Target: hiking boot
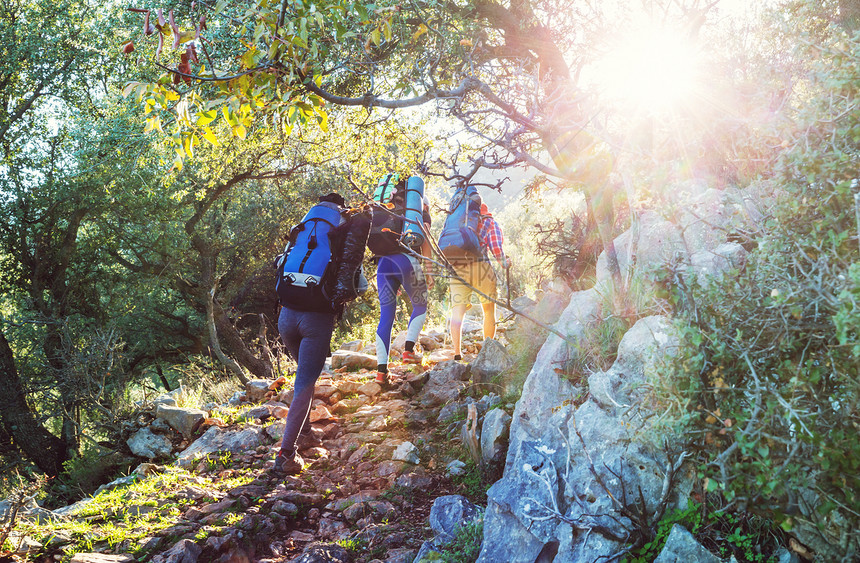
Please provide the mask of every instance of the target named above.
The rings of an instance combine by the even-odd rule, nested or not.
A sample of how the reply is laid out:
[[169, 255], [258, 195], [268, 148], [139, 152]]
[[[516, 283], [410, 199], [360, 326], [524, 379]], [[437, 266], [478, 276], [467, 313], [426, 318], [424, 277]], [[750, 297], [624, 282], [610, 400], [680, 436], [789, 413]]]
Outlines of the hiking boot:
[[389, 381], [388, 374], [383, 372], [378, 371], [375, 378], [375, 382], [383, 387], [389, 386]]
[[280, 451], [275, 460], [274, 466], [271, 468], [270, 473], [276, 477], [282, 477], [299, 474], [303, 470], [304, 464], [302, 457], [295, 453], [291, 456], [287, 455]]
[[315, 432], [311, 431], [305, 433], [300, 433], [296, 441], [296, 450], [306, 450], [314, 447], [318, 447], [322, 445], [322, 441], [320, 437], [317, 436]]
[[417, 364], [422, 364], [423, 356], [414, 352], [404, 351], [402, 354], [402, 362], [406, 363]]

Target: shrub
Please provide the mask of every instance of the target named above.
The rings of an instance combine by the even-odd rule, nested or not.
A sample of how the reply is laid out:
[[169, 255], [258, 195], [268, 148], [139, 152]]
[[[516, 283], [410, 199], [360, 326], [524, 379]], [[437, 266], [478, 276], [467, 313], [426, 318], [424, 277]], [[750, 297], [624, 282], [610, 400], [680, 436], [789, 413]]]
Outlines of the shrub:
[[[709, 491], [720, 492], [732, 503], [771, 513], [786, 530], [798, 525], [826, 534], [820, 549], [853, 550], [860, 542], [860, 415], [860, 384], [857, 380], [860, 282], [858, 229], [856, 140], [860, 137], [860, 112], [855, 103], [860, 73], [860, 36], [848, 37], [838, 30], [818, 31], [798, 43], [810, 47], [801, 57], [812, 63], [802, 88], [806, 98], [797, 109], [797, 128], [791, 148], [782, 155], [778, 170], [782, 180], [773, 212], [759, 236], [743, 271], [712, 284], [687, 283], [688, 289], [675, 295], [686, 322], [684, 347], [659, 389], [666, 405], [675, 405], [672, 420], [687, 428], [700, 453], [701, 471]], [[827, 528], [839, 520], [839, 530]]]
[[442, 547], [438, 561], [446, 563], [472, 563], [476, 561], [480, 552], [483, 539], [483, 520], [479, 518], [463, 525], [458, 528], [454, 540]]

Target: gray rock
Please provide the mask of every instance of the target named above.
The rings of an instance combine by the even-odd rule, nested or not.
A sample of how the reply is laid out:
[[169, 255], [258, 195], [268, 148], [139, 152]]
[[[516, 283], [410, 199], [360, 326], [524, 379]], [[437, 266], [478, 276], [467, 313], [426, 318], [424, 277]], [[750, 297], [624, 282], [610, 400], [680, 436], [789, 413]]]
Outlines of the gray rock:
[[450, 475], [454, 476], [461, 475], [465, 472], [466, 463], [459, 460], [453, 460], [446, 465], [446, 472]]
[[[466, 404], [462, 402], [456, 401], [445, 405], [441, 408], [435, 422], [442, 424], [449, 422], [456, 418], [464, 417], [466, 412]], [[471, 400], [471, 397], [467, 398]]]
[[70, 560], [70, 563], [130, 563], [136, 561], [133, 556], [126, 554], [115, 554], [93, 553], [75, 553]]
[[198, 426], [207, 416], [207, 412], [197, 409], [188, 409], [161, 404], [157, 408], [156, 413], [156, 417], [163, 420], [187, 439], [189, 439], [194, 431]]
[[448, 495], [437, 498], [432, 505], [429, 520], [430, 526], [437, 535], [434, 541], [437, 545], [441, 543], [448, 543], [454, 540], [460, 527], [481, 519], [481, 509], [460, 495]]
[[245, 386], [245, 391], [246, 397], [249, 402], [258, 402], [262, 401], [270, 390], [270, 388], [273, 382], [262, 379], [255, 379], [247, 382]]
[[424, 541], [422, 544], [418, 552], [413, 561], [413, 563], [427, 563], [433, 561], [438, 561], [440, 558], [440, 552], [432, 541]]
[[153, 557], [151, 563], [196, 563], [203, 549], [190, 539], [183, 539], [178, 541], [175, 545], [166, 551]]
[[302, 555], [293, 561], [293, 563], [351, 563], [353, 560], [349, 551], [337, 544], [312, 544], [306, 547]]
[[[571, 291], [565, 282], [559, 279], [554, 279], [547, 286], [537, 302], [529, 300], [532, 304], [524, 307], [526, 314], [535, 319], [550, 326], [557, 322], [570, 301]], [[518, 316], [514, 322], [512, 329], [507, 336], [513, 341], [521, 344], [527, 352], [537, 351], [546, 339], [548, 331], [522, 316]]]
[[[556, 563], [581, 563], [617, 553], [624, 547], [596, 533], [581, 534], [564, 521], [575, 521], [592, 526], [603, 526], [623, 537], [624, 533], [610, 497], [596, 481], [589, 468], [591, 460], [606, 486], [616, 494], [620, 491], [620, 477], [628, 491], [641, 489], [647, 502], [654, 503], [662, 491], [663, 467], [658, 461], [666, 457], [631, 427], [643, 427], [650, 400], [634, 400], [646, 391], [641, 383], [663, 355], [672, 353], [676, 339], [666, 319], [653, 317], [641, 320], [623, 340], [616, 363], [592, 391], [596, 396], [581, 404], [582, 390], [554, 371], [560, 362], [568, 361], [572, 352], [564, 341], [554, 335], [547, 338], [525, 383], [512, 420], [504, 476], [490, 488], [484, 524], [484, 540], [478, 563], [488, 563], [503, 560], [513, 563], [533, 563], [547, 546], [557, 547]], [[598, 311], [599, 292], [594, 289], [575, 293], [556, 327], [575, 341]], [[669, 509], [684, 507], [692, 481], [690, 472], [682, 470], [670, 500]], [[556, 517], [545, 507], [555, 507], [564, 519]], [[616, 408], [615, 403], [632, 405], [624, 409]]]
[[438, 364], [427, 373], [429, 379], [417, 397], [425, 408], [439, 405], [455, 401], [459, 397], [460, 391], [464, 388], [469, 377], [469, 366], [452, 361], [446, 361]]
[[[34, 520], [40, 523], [62, 518], [62, 514], [45, 509], [38, 505], [34, 497], [28, 497], [18, 503], [18, 509], [16, 515], [16, 519], [27, 520]], [[11, 500], [0, 500], [0, 524], [8, 521], [11, 516], [13, 507], [15, 503]]]
[[[765, 214], [764, 210], [771, 204], [768, 197], [753, 202], [747, 195], [747, 191], [734, 189], [716, 190], [695, 182], [679, 183], [666, 193], [682, 202], [671, 223], [655, 212], [641, 213], [638, 224], [638, 239], [636, 246], [636, 266], [640, 271], [664, 264], [679, 255], [688, 259], [704, 251], [712, 251], [727, 241], [725, 233], [736, 229], [751, 226]], [[637, 237], [637, 228], [631, 228], [613, 241], [622, 273], [627, 270], [631, 260], [631, 245]], [[598, 259], [596, 276], [599, 282], [610, 279], [605, 253], [601, 253]]]
[[153, 400], [153, 405], [157, 408], [158, 405], [177, 406], [177, 402], [176, 399], [168, 394], [164, 394]]
[[720, 245], [715, 249], [701, 250], [690, 257], [690, 265], [688, 269], [688, 275], [693, 274], [701, 281], [706, 282], [711, 279], [719, 280], [725, 273], [732, 270], [739, 270], [744, 266], [748, 252], [739, 244], [735, 242], [728, 242]]
[[127, 486], [141, 479], [140, 475], [132, 474], [127, 476], [121, 477], [99, 487], [98, 487], [93, 496], [98, 496], [102, 492], [112, 490], [121, 487]]
[[481, 441], [482, 461], [485, 463], [492, 463], [500, 461], [503, 457], [506, 451], [506, 444], [509, 433], [509, 429], [512, 418], [508, 413], [501, 409], [493, 409], [488, 412], [483, 421], [481, 435]]
[[164, 458], [170, 455], [172, 451], [172, 445], [170, 441], [167, 437], [153, 433], [149, 428], [141, 428], [127, 440], [127, 444], [134, 455], [150, 459]]
[[349, 369], [375, 369], [377, 366], [377, 360], [375, 356], [359, 352], [345, 351], [337, 351], [331, 355], [331, 365], [332, 369], [346, 368]]
[[471, 373], [472, 381], [478, 384], [484, 384], [491, 383], [493, 379], [499, 376], [512, 366], [513, 362], [507, 353], [504, 346], [495, 339], [486, 339], [477, 357], [471, 364]]
[[269, 407], [265, 405], [261, 405], [249, 409], [241, 414], [247, 419], [260, 419], [269, 417], [271, 415], [271, 411]]
[[431, 476], [418, 470], [414, 472], [404, 473], [396, 478], [395, 483], [397, 485], [409, 489], [416, 489], [427, 490], [433, 485], [433, 480]]
[[434, 337], [421, 334], [419, 337], [419, 341], [421, 348], [423, 352], [431, 352], [437, 349], [441, 346], [440, 342]]
[[176, 462], [180, 467], [187, 468], [210, 453], [228, 451], [237, 454], [251, 450], [264, 443], [264, 433], [262, 428], [255, 426], [247, 426], [240, 430], [230, 431], [214, 426], [208, 429], [202, 436], [179, 454]]
[[364, 348], [365, 344], [363, 340], [355, 340], [348, 342], [344, 343], [340, 346], [338, 350], [347, 351], [351, 351], [355, 352], [360, 351]]
[[397, 446], [392, 455], [392, 460], [397, 461], [402, 461], [416, 465], [420, 463], [420, 460], [418, 448], [410, 442], [406, 441]]
[[683, 527], [675, 523], [663, 549], [654, 561], [654, 563], [720, 563], [720, 559], [710, 552], [703, 546]]

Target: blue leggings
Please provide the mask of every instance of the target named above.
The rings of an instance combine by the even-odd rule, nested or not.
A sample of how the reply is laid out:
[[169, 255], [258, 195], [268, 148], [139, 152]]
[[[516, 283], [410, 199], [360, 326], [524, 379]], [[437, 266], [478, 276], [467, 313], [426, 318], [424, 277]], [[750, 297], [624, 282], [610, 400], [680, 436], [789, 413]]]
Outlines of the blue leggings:
[[377, 329], [377, 338], [376, 347], [379, 366], [387, 366], [389, 355], [391, 337], [395, 316], [398, 289], [402, 286], [406, 292], [412, 304], [412, 310], [406, 336], [407, 341], [413, 342], [417, 340], [426, 317], [427, 305], [427, 286], [419, 260], [404, 253], [380, 257], [377, 269], [377, 284], [380, 307], [380, 319]]
[[283, 306], [278, 321], [278, 327], [281, 338], [286, 348], [297, 362], [297, 366], [294, 385], [294, 395], [288, 411], [281, 447], [281, 451], [288, 456], [294, 454], [296, 441], [300, 432], [310, 430], [309, 416], [314, 395], [315, 384], [324, 366], [326, 358], [329, 354], [330, 342], [334, 326], [334, 314], [330, 313], [297, 311]]

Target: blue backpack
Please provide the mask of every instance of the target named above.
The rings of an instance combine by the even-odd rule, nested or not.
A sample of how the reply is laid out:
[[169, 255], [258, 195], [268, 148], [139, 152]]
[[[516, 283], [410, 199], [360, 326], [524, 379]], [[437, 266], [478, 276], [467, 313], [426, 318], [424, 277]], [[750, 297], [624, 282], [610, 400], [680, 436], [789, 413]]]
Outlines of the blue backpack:
[[481, 199], [476, 187], [472, 185], [456, 189], [450, 201], [448, 214], [438, 240], [438, 244], [445, 257], [457, 258], [469, 255], [480, 257], [482, 253], [479, 236], [479, 230]]
[[282, 305], [301, 311], [335, 311], [332, 294], [336, 269], [331, 234], [342, 223], [341, 208], [334, 203], [322, 202], [313, 206], [298, 225], [291, 230], [287, 248], [277, 261], [278, 277], [276, 284], [276, 290]]

